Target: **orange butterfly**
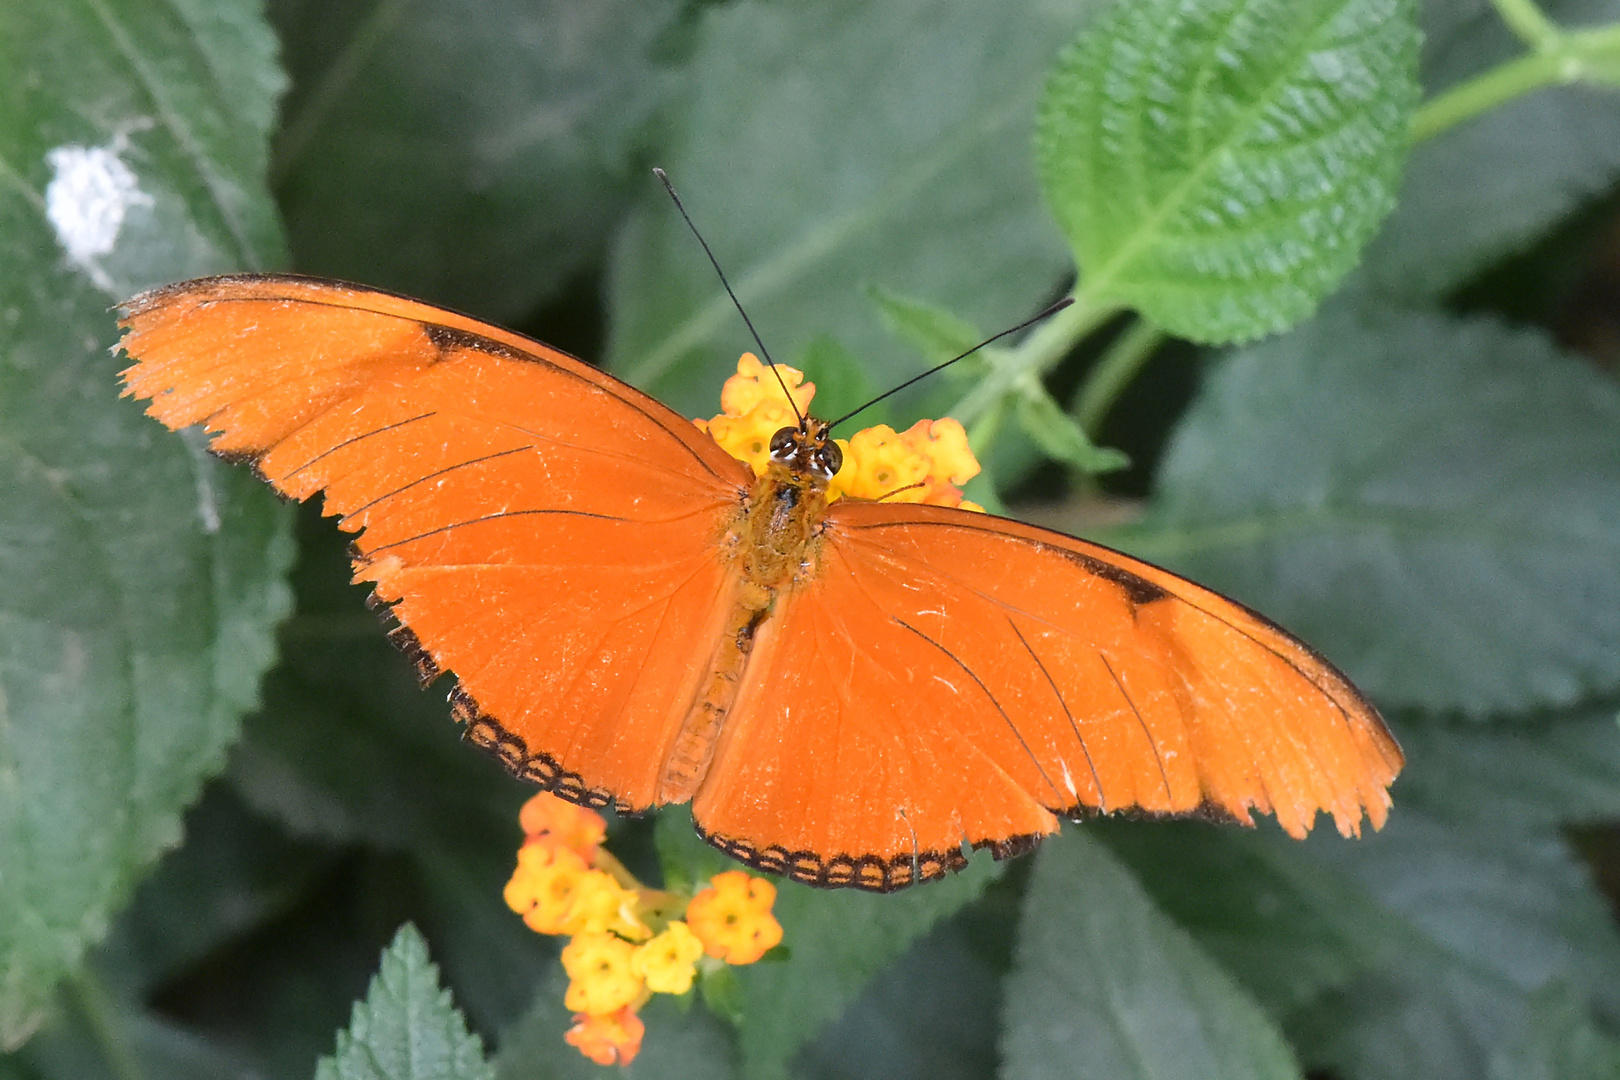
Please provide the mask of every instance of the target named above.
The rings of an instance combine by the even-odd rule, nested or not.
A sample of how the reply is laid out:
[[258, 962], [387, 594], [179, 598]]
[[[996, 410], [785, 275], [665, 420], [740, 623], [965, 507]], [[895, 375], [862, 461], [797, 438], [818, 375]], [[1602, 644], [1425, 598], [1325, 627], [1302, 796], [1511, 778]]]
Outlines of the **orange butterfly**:
[[400, 624], [391, 634], [427, 679], [453, 669], [455, 718], [517, 773], [582, 804], [636, 811], [689, 800], [701, 835], [740, 861], [811, 884], [887, 891], [964, 866], [964, 847], [989, 847], [998, 858], [1026, 850], [1066, 818], [1129, 810], [1154, 815], [1212, 814], [1252, 824], [1251, 811], [1271, 813], [1298, 838], [1325, 809], [1346, 836], [1384, 822], [1402, 755], [1374, 709], [1322, 656], [1250, 610], [1140, 560], [1052, 531], [952, 507], [826, 497], [839, 449], [814, 418], [777, 432], [760, 478], [690, 421], [597, 369], [522, 336], [428, 305], [369, 289], [290, 276], [241, 275], [184, 282], [142, 294], [125, 305], [126, 394], [153, 399], [148, 411], [171, 428], [206, 423], [216, 454], [248, 462], [281, 493], [302, 500], [319, 493], [355, 539], [355, 579], [371, 581]]

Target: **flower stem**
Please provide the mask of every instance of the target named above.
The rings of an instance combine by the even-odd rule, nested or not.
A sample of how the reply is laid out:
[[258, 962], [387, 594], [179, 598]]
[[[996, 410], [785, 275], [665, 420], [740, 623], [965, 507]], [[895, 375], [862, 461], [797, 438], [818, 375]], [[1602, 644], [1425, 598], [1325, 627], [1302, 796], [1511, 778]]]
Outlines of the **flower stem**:
[[1139, 318], [1119, 335], [1098, 360], [1082, 386], [1074, 407], [1075, 419], [1087, 435], [1095, 439], [1102, 422], [1121, 394], [1168, 335], [1148, 320]]
[[127, 1040], [119, 1030], [114, 1018], [115, 1009], [97, 975], [87, 968], [69, 977], [65, 983], [73, 1002], [89, 1031], [92, 1041], [100, 1052], [112, 1076], [120, 1080], [144, 1080], [144, 1073], [137, 1061]]
[[1527, 0], [1496, 0], [1498, 8], [1515, 32], [1534, 47], [1531, 52], [1490, 69], [1434, 97], [1418, 109], [1411, 123], [1411, 142], [1420, 142], [1528, 93], [1548, 86], [1584, 83], [1614, 84], [1620, 76], [1620, 23], [1572, 32], [1559, 29]]
[[1541, 49], [1560, 36], [1561, 32], [1548, 16], [1531, 0], [1492, 0], [1500, 16], [1515, 34], [1533, 48]]

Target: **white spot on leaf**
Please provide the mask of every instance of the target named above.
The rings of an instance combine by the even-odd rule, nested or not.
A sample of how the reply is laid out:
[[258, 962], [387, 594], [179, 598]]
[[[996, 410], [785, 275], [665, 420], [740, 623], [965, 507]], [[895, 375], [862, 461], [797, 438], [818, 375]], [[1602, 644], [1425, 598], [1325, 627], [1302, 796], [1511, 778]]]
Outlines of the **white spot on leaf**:
[[108, 147], [58, 146], [44, 155], [54, 174], [45, 191], [46, 214], [70, 260], [88, 274], [98, 287], [112, 292], [116, 287], [96, 261], [114, 250], [127, 214], [131, 207], [153, 205], [152, 197], [140, 189], [137, 177], [118, 156], [118, 140]]

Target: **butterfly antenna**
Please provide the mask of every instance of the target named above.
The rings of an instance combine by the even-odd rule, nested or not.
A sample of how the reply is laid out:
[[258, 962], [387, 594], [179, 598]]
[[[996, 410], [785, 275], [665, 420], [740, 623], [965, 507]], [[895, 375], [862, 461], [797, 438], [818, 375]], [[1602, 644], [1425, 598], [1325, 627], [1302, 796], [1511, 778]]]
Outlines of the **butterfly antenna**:
[[741, 316], [767, 364], [783, 390], [798, 422], [802, 427], [805, 418], [800, 412], [791, 392], [770, 356], [760, 336], [729, 283], [717, 259], [692, 220], [679, 196], [673, 187], [664, 170], [655, 166], [652, 171], [661, 182], [683, 218], [707, 256], [728, 295]]
[[935, 366], [912, 378], [905, 381], [828, 424], [829, 429], [837, 426], [887, 398], [967, 357], [1000, 339], [1011, 335], [1051, 316], [1072, 304], [1075, 300], [1071, 297], [1059, 301], [1030, 318], [990, 337], [955, 357]]

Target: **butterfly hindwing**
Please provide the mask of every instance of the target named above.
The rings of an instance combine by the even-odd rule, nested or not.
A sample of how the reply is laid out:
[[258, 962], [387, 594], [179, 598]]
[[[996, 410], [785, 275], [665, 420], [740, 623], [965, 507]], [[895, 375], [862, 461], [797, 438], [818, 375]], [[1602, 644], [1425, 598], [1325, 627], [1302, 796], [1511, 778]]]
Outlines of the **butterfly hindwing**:
[[741, 856], [808, 880], [855, 871], [869, 888], [890, 888], [942, 872], [963, 844], [1007, 848], [1056, 828], [1056, 818], [1115, 811], [1226, 816], [1249, 822], [1253, 810], [1275, 813], [1286, 831], [1301, 836], [1321, 809], [1346, 833], [1357, 831], [1363, 813], [1380, 826], [1401, 755], [1373, 709], [1333, 667], [1285, 632], [1215, 593], [1108, 549], [1020, 523], [943, 507], [852, 502], [834, 505], [816, 571], [784, 598], [773, 629], [762, 635], [709, 776], [693, 805], [699, 828]]

